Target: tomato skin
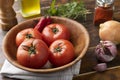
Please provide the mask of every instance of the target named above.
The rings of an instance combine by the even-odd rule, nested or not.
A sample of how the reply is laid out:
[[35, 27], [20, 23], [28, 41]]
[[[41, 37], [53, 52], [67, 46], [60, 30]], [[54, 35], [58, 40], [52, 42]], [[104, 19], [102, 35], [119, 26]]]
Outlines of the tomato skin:
[[[29, 40], [27, 39], [33, 38], [42, 39], [42, 35], [39, 31], [35, 30], [32, 28], [29, 28], [25, 29], [19, 32], [18, 33], [16, 36], [16, 43], [18, 47], [24, 40]], [[27, 37], [28, 33], [30, 35], [32, 36], [28, 38]]]
[[42, 32], [43, 38], [44, 41], [49, 45], [54, 41], [58, 39], [64, 39], [69, 40], [70, 37], [70, 33], [67, 27], [61, 24], [59, 24], [53, 23], [55, 24], [51, 24], [45, 27]]
[[[26, 67], [33, 68], [37, 69], [43, 67], [46, 63], [48, 61], [49, 51], [48, 46], [47, 48], [46, 42], [45, 44], [42, 40], [38, 39], [29, 39], [29, 40], [22, 42], [18, 48], [17, 53], [17, 59], [18, 63], [19, 63], [24, 66]], [[29, 52], [31, 52], [26, 49], [28, 49], [27, 47], [29, 47], [31, 47], [31, 43], [35, 48], [36, 49], [32, 49], [36, 51], [30, 54]], [[24, 47], [26, 46], [28, 46], [26, 47]]]
[[61, 39], [55, 41], [50, 45], [49, 50], [50, 52], [49, 61], [56, 67], [64, 65], [72, 61], [75, 57], [75, 51], [73, 46], [71, 42], [67, 40]]

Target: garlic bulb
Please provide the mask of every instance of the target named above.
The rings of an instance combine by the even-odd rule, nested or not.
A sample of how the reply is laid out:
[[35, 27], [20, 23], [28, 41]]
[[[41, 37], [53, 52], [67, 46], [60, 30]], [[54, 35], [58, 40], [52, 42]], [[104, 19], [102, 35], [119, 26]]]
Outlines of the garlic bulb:
[[95, 50], [95, 54], [98, 60], [100, 60], [102, 62], [108, 62], [113, 60], [117, 54], [117, 48], [115, 44], [110, 41], [100, 41], [100, 43], [96, 46]]
[[119, 44], [120, 42], [120, 22], [112, 20], [108, 21], [107, 21], [101, 24], [100, 25], [99, 33], [100, 39], [105, 41], [106, 40], [111, 41], [116, 44]]

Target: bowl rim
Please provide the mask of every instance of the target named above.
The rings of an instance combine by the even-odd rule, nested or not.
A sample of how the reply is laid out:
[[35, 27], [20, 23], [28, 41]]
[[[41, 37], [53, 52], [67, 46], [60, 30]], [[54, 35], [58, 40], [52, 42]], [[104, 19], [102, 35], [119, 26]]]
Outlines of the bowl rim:
[[65, 65], [58, 67], [54, 68], [42, 69], [38, 69], [28, 68], [21, 65], [17, 63], [15, 62], [17, 61], [13, 61], [12, 58], [11, 58], [6, 54], [7, 52], [8, 51], [4, 48], [6, 44], [6, 42], [5, 42], [8, 36], [6, 35], [8, 35], [17, 28], [17, 26], [22, 24], [28, 21], [39, 19], [42, 17], [40, 17], [34, 18], [23, 21], [15, 26], [7, 32], [3, 40], [3, 45], [2, 49], [3, 47], [3, 52], [6, 58], [10, 63], [18, 68], [22, 69], [26, 71], [32, 72], [43, 73], [48, 73], [57, 71], [65, 69], [71, 66], [81, 60], [84, 55], [85, 55], [87, 50], [89, 46], [90, 40], [89, 34], [87, 30], [81, 23], [77, 22], [77, 21], [62, 17], [52, 16], [51, 17], [51, 18], [55, 18], [58, 19], [56, 18], [62, 19], [69, 20], [67, 21], [74, 22], [76, 24], [81, 25], [81, 27], [84, 31], [86, 37], [87, 35], [86, 39], [87, 38], [85, 42], [85, 46], [86, 45], [82, 51], [81, 50], [81, 55], [80, 55], [71, 62]]

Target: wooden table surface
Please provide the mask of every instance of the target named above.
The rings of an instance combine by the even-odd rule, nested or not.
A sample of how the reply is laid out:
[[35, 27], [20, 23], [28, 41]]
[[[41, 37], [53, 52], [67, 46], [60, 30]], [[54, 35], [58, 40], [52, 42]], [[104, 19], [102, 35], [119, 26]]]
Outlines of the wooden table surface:
[[[80, 74], [74, 77], [73, 80], [120, 80], [120, 75], [119, 77], [120, 71], [120, 53], [118, 53], [117, 57], [112, 61], [106, 64], [108, 64], [108, 69], [104, 72], [97, 72], [93, 70], [93, 67], [96, 65], [97, 61], [95, 57], [94, 52], [95, 47], [99, 42], [100, 40], [98, 34], [99, 27], [95, 27], [93, 24], [93, 18], [94, 12], [95, 0], [83, 0], [83, 2], [84, 2], [87, 9], [90, 10], [91, 14], [87, 15], [87, 18], [85, 22], [82, 22], [78, 20], [78, 22], [82, 23], [85, 26], [89, 33], [90, 37], [90, 44], [85, 56], [83, 57], [80, 71]], [[3, 63], [5, 59], [4, 54], [3, 56], [2, 45], [2, 41], [6, 32], [5, 32], [0, 29], [0, 53], [1, 51], [0, 56], [0, 68], [1, 68]], [[115, 5], [114, 18], [112, 19], [119, 21], [120, 21], [120, 0], [115, 0]], [[25, 19], [21, 17], [21, 16], [18, 12], [15, 12], [19, 14], [15, 15], [17, 16], [18, 22], [20, 22], [24, 20], [25, 20]], [[20, 8], [18, 8], [18, 4], [16, 2], [14, 5], [15, 11], [16, 11]], [[5, 78], [0, 75], [0, 80], [10, 80], [12, 79]]]

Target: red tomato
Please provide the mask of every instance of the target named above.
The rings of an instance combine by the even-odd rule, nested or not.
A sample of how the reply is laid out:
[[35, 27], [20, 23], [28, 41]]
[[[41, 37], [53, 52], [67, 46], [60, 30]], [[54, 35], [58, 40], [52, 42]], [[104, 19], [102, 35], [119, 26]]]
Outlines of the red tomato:
[[50, 45], [49, 49], [50, 53], [49, 60], [53, 65], [57, 67], [60, 66], [64, 65], [72, 61], [75, 57], [75, 53], [74, 48], [71, 42], [67, 40], [60, 39], [55, 41]]
[[61, 24], [57, 24], [53, 23], [55, 24], [51, 24], [45, 27], [42, 32], [43, 36], [43, 40], [49, 45], [54, 41], [58, 39], [65, 39], [69, 40], [70, 36], [70, 33], [67, 27]]
[[35, 30], [32, 28], [29, 28], [25, 29], [19, 32], [16, 37], [16, 43], [18, 47], [24, 40], [25, 40], [33, 38], [42, 39], [42, 35], [39, 31]]
[[27, 40], [23, 42], [22, 42], [18, 48], [17, 53], [17, 60], [21, 65], [31, 68], [40, 68], [45, 65], [48, 60], [49, 52], [49, 50], [46, 44], [46, 42], [45, 44], [42, 40], [38, 39], [30, 39], [28, 40]]

